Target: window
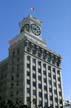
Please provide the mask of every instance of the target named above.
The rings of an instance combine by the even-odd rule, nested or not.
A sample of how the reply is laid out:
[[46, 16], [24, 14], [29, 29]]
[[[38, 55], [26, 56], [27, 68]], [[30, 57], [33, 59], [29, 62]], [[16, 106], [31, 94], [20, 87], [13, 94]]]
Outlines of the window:
[[12, 54], [13, 58], [15, 55], [15, 51], [13, 51]]
[[38, 86], [41, 90], [42, 86], [41, 83], [40, 85], [39, 83]]
[[49, 79], [49, 84], [52, 85], [52, 81], [50, 80]]
[[21, 61], [20, 60], [19, 56], [17, 59], [17, 62]]
[[20, 49], [18, 47], [17, 52], [17, 54], [20, 54]]
[[47, 79], [45, 77], [44, 79], [44, 83], [47, 83]]
[[51, 102], [53, 99], [51, 95], [50, 98]]
[[31, 61], [30, 60], [30, 56], [27, 56], [27, 60]]
[[58, 86], [61, 90], [61, 84], [58, 84]]
[[28, 70], [27, 72], [27, 76], [30, 76], [30, 72]]
[[42, 105], [42, 100], [39, 100], [39, 105], [37, 106], [41, 107]]
[[46, 68], [46, 64], [43, 64], [43, 67]]
[[14, 86], [13, 82], [12, 84], [11, 82], [11, 88], [15, 87]]
[[32, 68], [35, 72], [36, 70], [36, 66], [33, 66]]
[[60, 99], [60, 104], [62, 104], [62, 99]]
[[19, 93], [19, 91], [16, 91], [17, 96]]
[[53, 72], [55, 72], [55, 68], [53, 68]]
[[13, 92], [11, 90], [10, 96], [13, 97]]
[[41, 73], [41, 69], [39, 68], [38, 67], [38, 72]]
[[57, 70], [57, 74], [61, 75], [60, 74], [60, 70]]
[[42, 66], [41, 65], [41, 62], [39, 61], [38, 60], [38, 65]]
[[43, 71], [43, 74], [46, 75], [46, 71]]
[[48, 73], [48, 75], [51, 79], [51, 73]]
[[41, 81], [41, 76], [38, 76], [38, 80]]
[[58, 77], [58, 81], [60, 81], [60, 77]]
[[19, 73], [18, 74], [17, 72], [16, 77], [19, 78]]
[[47, 86], [44, 86], [44, 90], [48, 91], [47, 90]]
[[12, 66], [12, 72], [14, 72], [14, 66]]
[[33, 63], [36, 63], [36, 59], [33, 59]]
[[54, 90], [54, 94], [58, 95], [57, 94], [57, 90]]
[[27, 97], [27, 102], [30, 102], [30, 97]]
[[51, 66], [48, 66], [48, 70], [51, 70]]
[[58, 102], [58, 98], [56, 96], [55, 101], [56, 102]]
[[49, 92], [52, 92], [52, 88], [49, 88]]
[[58, 106], [55, 106], [55, 108], [58, 108]]
[[59, 95], [62, 96], [62, 94], [63, 93], [59, 92]]
[[31, 94], [30, 93], [30, 88], [27, 88], [27, 93]]
[[33, 73], [33, 78], [37, 79], [36, 78], [36, 74]]
[[39, 93], [39, 97], [42, 97], [42, 93], [40, 91]]
[[47, 94], [44, 94], [44, 98], [47, 99]]
[[53, 75], [53, 79], [56, 79], [56, 77], [57, 76]]
[[14, 76], [11, 76], [11, 80], [14, 80]]
[[18, 86], [19, 85], [19, 81], [17, 79], [16, 85]]
[[36, 87], [36, 82], [33, 82], [33, 86]]
[[36, 95], [36, 90], [33, 90], [33, 95], [37, 96]]
[[28, 78], [27, 80], [27, 84], [30, 84], [30, 80]]
[[30, 68], [30, 64], [27, 64], [27, 68]]
[[33, 99], [33, 104], [36, 104], [36, 99]]
[[54, 82], [54, 87], [56, 87], [56, 82]]

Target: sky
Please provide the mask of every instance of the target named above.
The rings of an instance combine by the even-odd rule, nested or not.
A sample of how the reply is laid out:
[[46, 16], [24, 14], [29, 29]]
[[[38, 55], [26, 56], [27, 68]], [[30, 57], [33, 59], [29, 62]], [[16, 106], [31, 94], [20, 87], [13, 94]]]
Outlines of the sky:
[[[61, 55], [62, 57], [62, 73], [64, 97], [64, 99], [71, 100], [71, 47], [70, 49], [71, 45], [71, 0], [0, 0], [0, 50], [1, 48], [0, 55], [0, 61], [7, 57], [8, 56], [9, 40], [10, 40], [18, 34], [19, 34], [20, 29], [19, 26], [19, 22], [25, 17], [31, 14], [35, 17], [42, 21], [42, 37], [47, 43], [47, 48], [52, 50], [56, 52], [56, 53]], [[31, 8], [34, 7], [35, 9], [34, 13], [33, 11], [32, 13], [30, 9]]]

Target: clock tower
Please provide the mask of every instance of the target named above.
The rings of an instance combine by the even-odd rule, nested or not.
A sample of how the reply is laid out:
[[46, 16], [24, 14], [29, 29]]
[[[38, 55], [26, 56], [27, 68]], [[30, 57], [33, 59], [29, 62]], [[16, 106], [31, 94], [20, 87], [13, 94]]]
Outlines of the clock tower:
[[[7, 72], [6, 73], [6, 69], [3, 70], [7, 75], [7, 85], [5, 84], [7, 88], [6, 93], [5, 92], [5, 87], [3, 92], [3, 90], [1, 90], [4, 97], [7, 97], [5, 98], [9, 99], [13, 100], [14, 103], [18, 102], [31, 107], [29, 108], [34, 108], [41, 107], [39, 108], [49, 107], [58, 108], [62, 108], [63, 104], [63, 87], [61, 83], [62, 82], [61, 71], [61, 56], [50, 50], [45, 46], [47, 45], [45, 42], [42, 38], [41, 29], [41, 21], [40, 21], [34, 17], [33, 17], [30, 15], [22, 20], [19, 24], [20, 28], [20, 32], [15, 38], [10, 41], [9, 54], [9, 56], [6, 62], [7, 62], [8, 68]], [[1, 65], [0, 66], [5, 68], [6, 64], [5, 66], [4, 63]], [[2, 71], [0, 72], [4, 73]], [[5, 83], [5, 80], [4, 81]], [[4, 95], [5, 93], [5, 96]]]
[[31, 16], [29, 16], [26, 18], [25, 18], [19, 23], [20, 27], [20, 31], [21, 33], [24, 32], [28, 33], [39, 38], [41, 35], [41, 22], [35, 18], [30, 15]]

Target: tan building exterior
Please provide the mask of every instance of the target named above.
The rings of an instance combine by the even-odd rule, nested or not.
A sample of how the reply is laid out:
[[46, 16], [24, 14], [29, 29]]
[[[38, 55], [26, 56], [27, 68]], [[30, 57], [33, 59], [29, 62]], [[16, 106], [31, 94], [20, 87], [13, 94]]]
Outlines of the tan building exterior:
[[18, 101], [19, 101], [31, 106], [31, 108], [38, 106], [42, 107], [53, 106], [53, 108], [62, 108], [63, 104], [63, 92], [61, 67], [61, 56], [53, 52], [46, 47], [46, 43], [43, 41], [41, 31], [41, 22], [37, 19], [31, 16], [27, 16], [29, 17], [25, 18], [19, 23], [20, 27], [20, 34], [10, 41], [9, 54], [8, 58], [0, 62], [0, 96], [2, 96], [4, 100], [11, 99], [15, 102]]

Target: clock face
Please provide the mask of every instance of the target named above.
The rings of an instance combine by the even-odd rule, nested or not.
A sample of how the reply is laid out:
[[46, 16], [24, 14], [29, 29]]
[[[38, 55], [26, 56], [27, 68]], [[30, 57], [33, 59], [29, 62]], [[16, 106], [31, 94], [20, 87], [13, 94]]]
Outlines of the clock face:
[[35, 24], [31, 24], [31, 28], [32, 32], [33, 33], [38, 36], [41, 34], [41, 30], [40, 30], [39, 26], [38, 26]]
[[26, 31], [30, 32], [29, 31], [29, 26], [31, 25], [28, 24], [26, 24], [22, 27], [21, 32]]

